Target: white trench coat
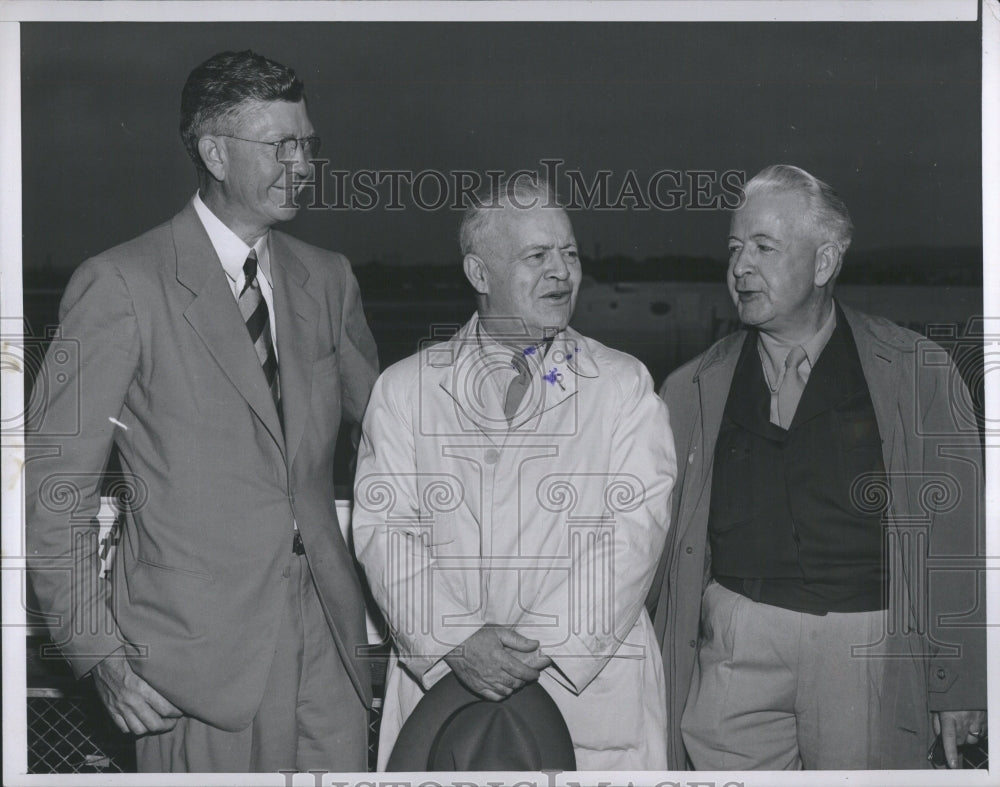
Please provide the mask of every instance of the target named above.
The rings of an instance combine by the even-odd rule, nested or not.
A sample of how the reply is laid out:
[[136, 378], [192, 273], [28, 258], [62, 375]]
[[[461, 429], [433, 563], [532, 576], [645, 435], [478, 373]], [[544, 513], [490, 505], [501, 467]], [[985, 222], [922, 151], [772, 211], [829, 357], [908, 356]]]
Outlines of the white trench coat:
[[556, 337], [545, 357], [527, 356], [537, 367], [519, 411], [509, 426], [503, 412], [504, 393], [515, 374], [511, 352], [481, 335], [475, 317], [454, 336], [388, 368], [377, 382], [367, 411], [358, 462], [353, 527], [355, 548], [377, 601], [390, 624], [398, 657], [390, 662], [380, 735], [379, 770], [384, 768], [401, 725], [423, 695], [449, 669], [442, 657], [485, 624], [508, 625], [535, 641], [554, 662], [539, 679], [560, 708], [572, 735], [579, 770], [665, 770], [665, 688], [660, 652], [643, 604], [665, 540], [677, 463], [666, 409], [641, 362], [568, 329]]

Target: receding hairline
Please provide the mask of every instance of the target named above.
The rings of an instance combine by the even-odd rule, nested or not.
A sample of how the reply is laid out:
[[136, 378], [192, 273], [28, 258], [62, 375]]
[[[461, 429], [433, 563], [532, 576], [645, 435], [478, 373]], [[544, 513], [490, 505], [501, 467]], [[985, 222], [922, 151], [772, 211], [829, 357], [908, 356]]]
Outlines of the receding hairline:
[[[467, 230], [462, 237], [462, 256], [472, 254], [481, 257], [487, 256], [487, 251], [502, 234], [503, 230], [511, 226], [509, 222], [515, 221], [521, 217], [541, 211], [552, 211], [562, 214], [572, 233], [572, 222], [568, 212], [562, 205], [537, 205], [526, 208], [521, 208], [511, 205], [505, 205], [489, 208], [480, 212], [474, 224], [470, 227], [463, 222], [463, 230]], [[502, 221], [508, 222], [505, 227], [500, 226]]]
[[493, 233], [496, 217], [508, 210], [559, 209], [566, 213], [565, 209], [556, 203], [551, 187], [543, 178], [525, 179], [519, 176], [511, 179], [504, 179], [498, 182], [486, 193], [477, 195], [465, 212], [459, 230], [460, 249], [463, 255], [477, 254], [483, 238]]

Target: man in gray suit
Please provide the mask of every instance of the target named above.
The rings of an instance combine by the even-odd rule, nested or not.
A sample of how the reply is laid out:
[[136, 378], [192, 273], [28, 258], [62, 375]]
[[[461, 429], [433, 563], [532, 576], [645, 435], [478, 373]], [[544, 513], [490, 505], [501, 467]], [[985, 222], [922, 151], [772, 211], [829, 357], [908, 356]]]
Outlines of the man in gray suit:
[[[347, 260], [270, 228], [297, 215], [296, 196], [309, 176], [320, 143], [310, 120], [302, 83], [291, 69], [247, 51], [218, 53], [191, 72], [181, 95], [181, 135], [198, 172], [198, 192], [173, 220], [83, 263], [69, 283], [60, 308], [61, 336], [80, 347], [79, 374], [66, 379], [42, 370], [49, 387], [44, 408], [30, 426], [27, 472], [28, 559], [33, 585], [56, 640], [78, 677], [90, 673], [116, 724], [137, 735], [138, 766], [144, 771], [364, 771], [370, 679], [357, 650], [366, 640], [361, 586], [337, 522], [333, 484], [333, 452], [342, 415], [359, 424], [377, 373], [377, 353], [362, 311], [358, 286]], [[111, 583], [97, 579], [95, 549], [95, 538], [79, 539], [78, 522], [91, 520], [99, 507], [99, 479], [114, 445], [142, 500], [126, 512]], [[56, 503], [60, 482], [74, 484], [79, 503], [71, 513]]]

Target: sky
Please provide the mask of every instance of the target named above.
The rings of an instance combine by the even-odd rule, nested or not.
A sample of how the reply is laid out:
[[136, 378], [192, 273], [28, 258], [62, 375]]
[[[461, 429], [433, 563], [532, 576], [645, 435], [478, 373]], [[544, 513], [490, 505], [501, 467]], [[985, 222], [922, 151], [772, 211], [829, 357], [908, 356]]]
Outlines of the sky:
[[[851, 209], [856, 227], [854, 247], [980, 245], [982, 236], [980, 128], [980, 31], [977, 23], [308, 23], [26, 23], [22, 25], [22, 129], [24, 265], [74, 267], [86, 258], [171, 218], [195, 192], [196, 177], [177, 134], [179, 95], [188, 71], [217, 51], [250, 48], [293, 67], [306, 83], [311, 118], [323, 141], [322, 156], [350, 179], [363, 170], [437, 172], [538, 169], [544, 159], [557, 159], [589, 185], [605, 170], [612, 204], [629, 178], [645, 189], [655, 172], [672, 171], [659, 179], [661, 204], [680, 201], [683, 207], [638, 209], [635, 200], [572, 212], [581, 251], [642, 257], [670, 254], [725, 256], [728, 214], [720, 202], [723, 172], [752, 174], [771, 162], [796, 163], [833, 184]], [[326, 173], [323, 206], [303, 211], [286, 229], [308, 241], [343, 252], [357, 265], [376, 259], [392, 263], [458, 263], [458, 210], [419, 208], [402, 189], [402, 210], [389, 210], [387, 186], [372, 209], [334, 209], [333, 176]], [[425, 175], [424, 202], [437, 200], [436, 176]], [[708, 190], [699, 197], [686, 185], [696, 176]], [[569, 196], [565, 174], [557, 182], [561, 197]], [[666, 194], [676, 184], [683, 195]]]

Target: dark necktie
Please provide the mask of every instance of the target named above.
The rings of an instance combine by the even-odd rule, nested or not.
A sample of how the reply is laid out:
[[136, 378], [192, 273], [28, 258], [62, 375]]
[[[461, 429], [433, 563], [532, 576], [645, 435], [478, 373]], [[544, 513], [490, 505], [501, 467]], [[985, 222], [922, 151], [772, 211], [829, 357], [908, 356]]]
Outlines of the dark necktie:
[[518, 371], [518, 375], [510, 382], [506, 394], [504, 405], [504, 413], [509, 424], [512, 422], [529, 387], [531, 379], [529, 363], [523, 352], [515, 352], [512, 357], [512, 366]]
[[239, 308], [244, 320], [280, 418], [281, 412], [278, 367], [269, 325], [269, 315], [267, 304], [262, 295], [257, 277], [258, 265], [256, 252], [252, 248], [243, 266], [245, 282], [238, 298]]

